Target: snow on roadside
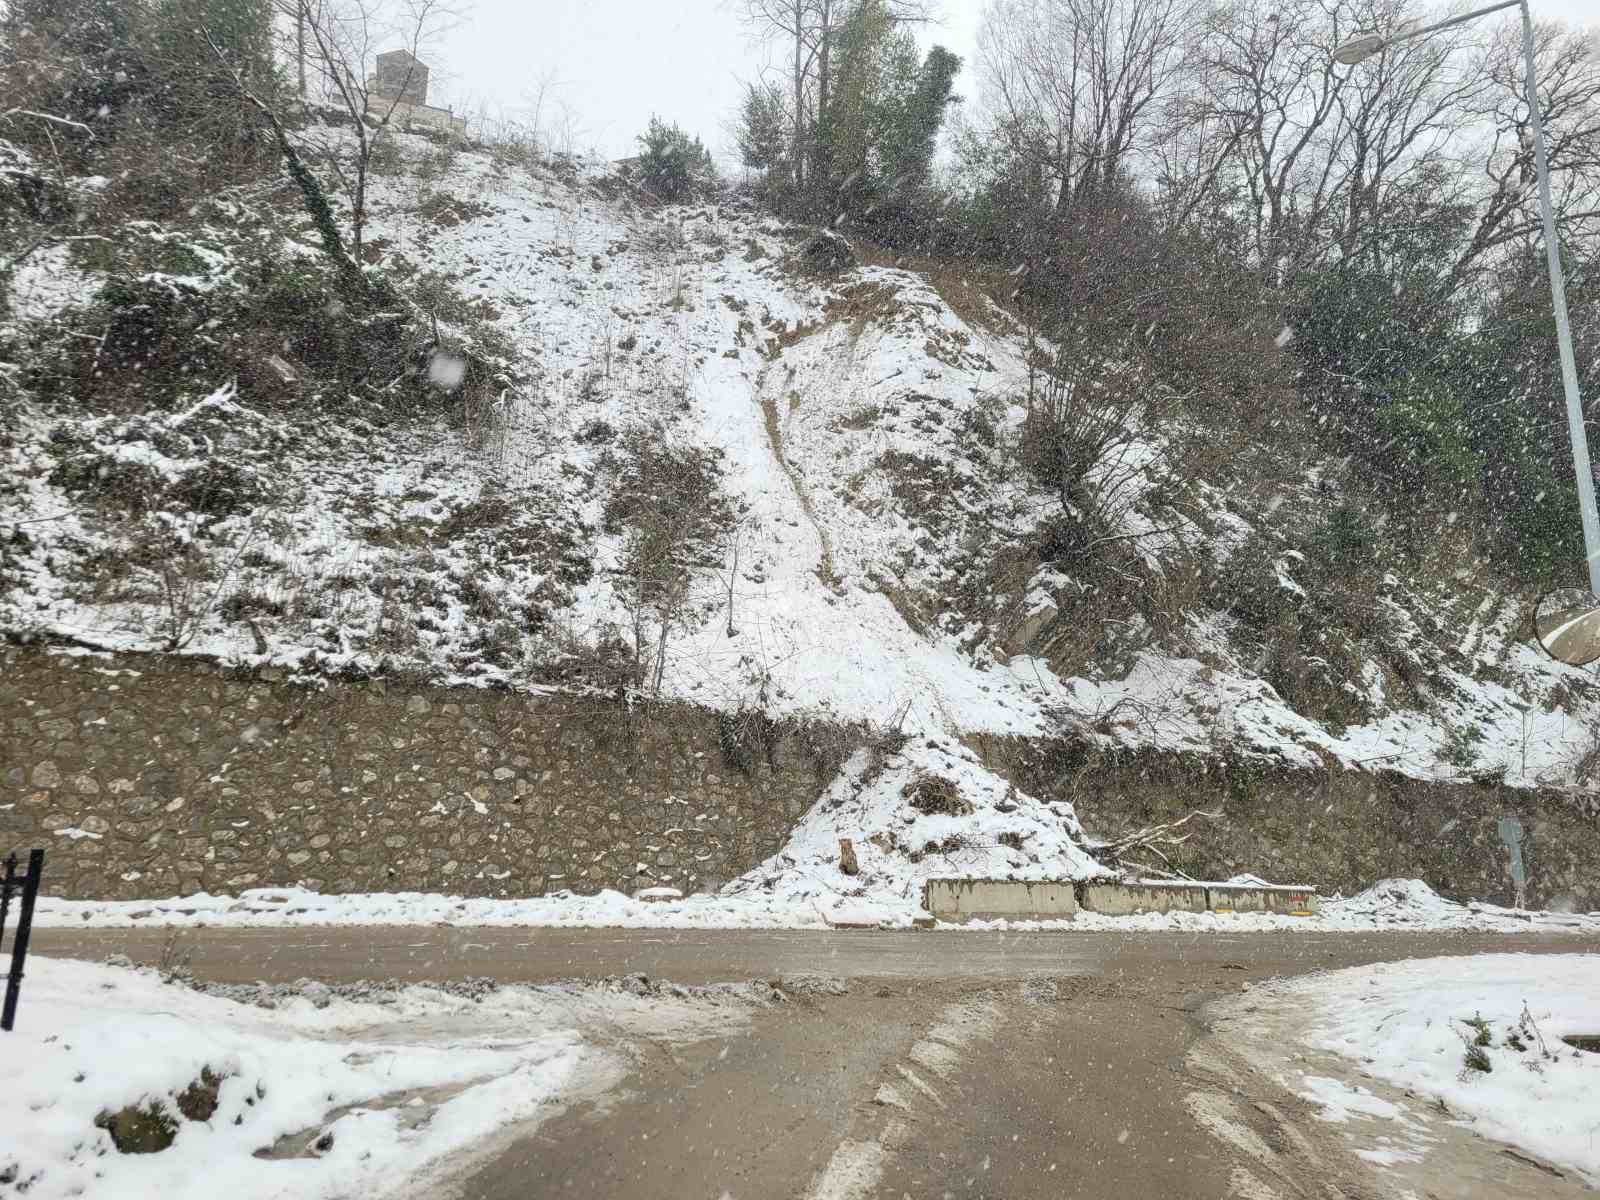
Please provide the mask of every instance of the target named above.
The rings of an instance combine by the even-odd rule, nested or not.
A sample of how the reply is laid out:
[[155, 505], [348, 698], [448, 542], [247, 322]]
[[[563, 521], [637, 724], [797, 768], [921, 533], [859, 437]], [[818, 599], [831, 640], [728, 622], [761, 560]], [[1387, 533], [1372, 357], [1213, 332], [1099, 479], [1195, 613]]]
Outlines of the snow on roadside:
[[[1359, 1061], [1363, 1073], [1440, 1102], [1482, 1134], [1581, 1173], [1591, 1186], [1600, 1186], [1600, 1111], [1593, 1098], [1600, 1085], [1600, 1054], [1580, 1052], [1561, 1040], [1565, 1035], [1600, 1035], [1600, 955], [1495, 954], [1393, 962], [1278, 981], [1251, 990], [1251, 1004], [1285, 1000], [1305, 1015], [1301, 1044]], [[1346, 1121], [1352, 1112], [1389, 1120], [1402, 1119], [1393, 1106], [1371, 1095], [1316, 1076], [1305, 1076], [1295, 1088], [1323, 1107], [1324, 1120]], [[1477, 1068], [1467, 1065], [1469, 1051], [1481, 1052]]]
[[[917, 895], [853, 898], [822, 886], [828, 868], [812, 860], [765, 890], [753, 872], [715, 895], [697, 894], [668, 902], [648, 902], [608, 889], [591, 896], [564, 892], [530, 898], [492, 899], [410, 892], [328, 895], [295, 888], [245, 890], [238, 896], [204, 894], [147, 901], [82, 901], [40, 897], [34, 923], [39, 928], [275, 928], [391, 925], [477, 927], [691, 929], [824, 929], [837, 922], [904, 929], [927, 916]], [[1082, 912], [1068, 920], [1001, 920], [937, 926], [942, 929], [1084, 932], [1440, 932], [1600, 934], [1600, 915], [1518, 911], [1481, 903], [1459, 904], [1441, 898], [1419, 880], [1387, 880], [1351, 898], [1324, 900], [1318, 916], [1300, 917], [1263, 913], [1156, 913], [1119, 917]], [[1421, 907], [1393, 901], [1394, 884], [1433, 895], [1435, 902]]]
[[[441, 1040], [407, 1038], [401, 1021], [442, 1017], [473, 1004], [429, 989], [407, 989], [392, 1006], [334, 1000], [320, 1008], [302, 997], [270, 1011], [164, 984], [154, 972], [37, 957], [30, 968], [17, 1028], [6, 1037], [0, 1068], [0, 1180], [33, 1200], [83, 1195], [213, 1198], [320, 1197], [385, 1194], [408, 1182], [418, 1170], [471, 1146], [502, 1126], [539, 1117], [595, 1056], [576, 1032], [523, 1021], [514, 1037], [454, 1028]], [[108, 1112], [155, 1103], [165, 1109], [177, 1130], [170, 1147], [153, 1153], [119, 1153], [97, 1119]], [[220, 1080], [211, 1114], [187, 1100], [192, 1116], [179, 1117], [179, 1098], [208, 1071]], [[257, 1151], [277, 1147], [271, 1160], [255, 1157]]]

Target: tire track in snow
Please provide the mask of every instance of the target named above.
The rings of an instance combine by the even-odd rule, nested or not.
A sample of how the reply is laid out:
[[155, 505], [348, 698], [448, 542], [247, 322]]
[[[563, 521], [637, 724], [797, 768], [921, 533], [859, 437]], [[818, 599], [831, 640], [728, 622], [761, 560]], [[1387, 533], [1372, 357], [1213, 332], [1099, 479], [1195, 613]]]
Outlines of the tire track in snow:
[[[920, 1096], [940, 1114], [948, 1107], [938, 1088], [901, 1061], [892, 1066], [898, 1082], [911, 1088], [896, 1087], [894, 1081], [881, 1082], [871, 1102], [874, 1110], [898, 1114], [884, 1119], [881, 1128], [874, 1137], [850, 1137], [842, 1141], [806, 1193], [807, 1200], [857, 1200], [874, 1194], [890, 1155], [910, 1138], [909, 1123], [919, 1120], [913, 1106]], [[951, 1087], [970, 1042], [991, 1037], [1003, 1018], [1003, 1010], [993, 998], [961, 1001], [947, 1006], [923, 1035], [906, 1053], [906, 1058]]]

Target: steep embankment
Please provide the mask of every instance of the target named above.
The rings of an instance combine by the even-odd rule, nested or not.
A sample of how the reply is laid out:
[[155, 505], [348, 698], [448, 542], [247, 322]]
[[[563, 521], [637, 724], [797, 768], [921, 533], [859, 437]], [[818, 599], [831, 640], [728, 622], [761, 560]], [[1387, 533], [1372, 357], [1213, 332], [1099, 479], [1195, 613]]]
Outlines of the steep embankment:
[[[604, 166], [520, 166], [465, 151], [423, 173], [434, 148], [401, 136], [401, 168], [376, 180], [369, 249], [426, 304], [441, 279], [521, 360], [491, 402], [432, 421], [342, 411], [287, 384], [276, 409], [240, 403], [227, 379], [196, 379], [182, 399], [153, 410], [84, 415], [60, 400], [22, 403], [7, 454], [0, 520], [10, 531], [0, 620], [11, 634], [65, 635], [102, 645], [175, 648], [314, 670], [407, 671], [446, 681], [624, 683], [731, 712], [883, 723], [926, 735], [1071, 736], [1090, 748], [1152, 748], [1257, 760], [1295, 771], [1380, 768], [1418, 779], [1569, 786], [1594, 742], [1596, 696], [1588, 675], [1549, 663], [1522, 637], [1518, 603], [1489, 582], [1374, 572], [1372, 589], [1329, 615], [1308, 579], [1312, 531], [1340, 487], [1314, 454], [1261, 445], [1196, 462], [1172, 452], [1191, 430], [1141, 424], [1090, 482], [1118, 492], [1113, 535], [1130, 553], [1090, 574], [1051, 549], [1059, 498], [1029, 482], [1016, 457], [1029, 369], [1025, 335], [998, 304], [915, 271], [872, 265], [821, 278], [804, 272], [798, 250], [807, 234], [736, 202], [648, 208]], [[28, 260], [12, 284], [21, 325], [93, 313], [104, 277], [60, 251]], [[211, 288], [239, 253], [216, 214], [188, 234], [183, 282]], [[133, 467], [159, 484], [160, 501], [138, 519], [96, 501], [96, 482]], [[237, 501], [194, 512], [195, 472], [228, 465]], [[158, 548], [136, 536], [153, 522], [172, 536]]]

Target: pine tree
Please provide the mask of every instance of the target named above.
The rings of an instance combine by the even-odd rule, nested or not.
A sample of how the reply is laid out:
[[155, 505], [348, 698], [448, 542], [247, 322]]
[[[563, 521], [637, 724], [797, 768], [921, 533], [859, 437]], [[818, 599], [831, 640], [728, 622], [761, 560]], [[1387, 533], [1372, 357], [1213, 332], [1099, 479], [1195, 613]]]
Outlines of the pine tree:
[[714, 178], [715, 171], [710, 155], [697, 136], [693, 138], [676, 125], [665, 122], [653, 115], [645, 133], [637, 137], [641, 147], [640, 164], [645, 186], [662, 200], [675, 201], [688, 195], [697, 182]]
[[785, 173], [789, 166], [789, 118], [781, 91], [775, 84], [747, 84], [735, 130], [735, 140], [744, 166], [772, 173]]

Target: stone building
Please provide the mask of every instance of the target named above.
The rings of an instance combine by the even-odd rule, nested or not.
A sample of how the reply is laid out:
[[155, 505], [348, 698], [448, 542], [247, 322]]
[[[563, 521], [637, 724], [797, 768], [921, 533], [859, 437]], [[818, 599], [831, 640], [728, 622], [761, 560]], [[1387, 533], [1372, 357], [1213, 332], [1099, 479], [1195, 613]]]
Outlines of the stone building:
[[465, 133], [466, 121], [446, 109], [426, 104], [430, 69], [406, 50], [395, 50], [377, 55], [375, 74], [367, 79], [370, 113], [379, 118], [386, 117], [398, 126], [425, 126], [458, 135]]

